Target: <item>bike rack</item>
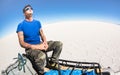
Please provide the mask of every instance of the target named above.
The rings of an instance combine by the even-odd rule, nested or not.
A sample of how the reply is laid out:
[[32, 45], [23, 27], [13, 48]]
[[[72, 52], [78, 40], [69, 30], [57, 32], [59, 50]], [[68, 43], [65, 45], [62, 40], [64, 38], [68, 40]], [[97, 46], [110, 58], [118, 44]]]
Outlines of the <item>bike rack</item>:
[[80, 69], [82, 69], [83, 73], [86, 73], [84, 72], [90, 69], [92, 69], [96, 71], [94, 72], [98, 75], [101, 75], [101, 67], [99, 63], [93, 62], [85, 62], [73, 61], [61, 59], [57, 60], [59, 61], [59, 65], [70, 67], [71, 67], [73, 71], [75, 68]]

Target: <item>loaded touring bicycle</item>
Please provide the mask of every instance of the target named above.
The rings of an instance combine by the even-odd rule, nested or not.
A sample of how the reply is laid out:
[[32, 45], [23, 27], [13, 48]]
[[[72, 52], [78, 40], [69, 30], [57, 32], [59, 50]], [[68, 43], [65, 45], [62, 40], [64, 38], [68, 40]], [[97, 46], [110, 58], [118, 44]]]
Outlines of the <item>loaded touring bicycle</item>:
[[[54, 63], [56, 63], [56, 64], [55, 66], [51, 66], [49, 62], [50, 61], [50, 57], [47, 56], [47, 53], [46, 56], [46, 67], [50, 69], [46, 72], [45, 73], [44, 75], [110, 75], [110, 73], [108, 72], [102, 72], [101, 69], [102, 69], [99, 63], [93, 62], [86, 62], [74, 61], [70, 60], [58, 59], [58, 61]], [[18, 55], [18, 57], [13, 59], [16, 59], [14, 63], [7, 67], [5, 71], [4, 69], [1, 73], [1, 75], [38, 75], [38, 73], [37, 66], [35, 64], [33, 59], [29, 56], [25, 54], [22, 54], [22, 56], [19, 52]], [[59, 65], [58, 66], [58, 68], [55, 68], [56, 65]]]

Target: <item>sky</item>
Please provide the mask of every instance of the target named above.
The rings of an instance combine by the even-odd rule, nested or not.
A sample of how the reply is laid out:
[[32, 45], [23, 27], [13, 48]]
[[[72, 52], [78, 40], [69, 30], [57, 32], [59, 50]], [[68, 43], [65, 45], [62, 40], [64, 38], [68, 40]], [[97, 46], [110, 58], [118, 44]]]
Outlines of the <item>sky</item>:
[[120, 24], [120, 0], [0, 0], [0, 34], [0, 38], [2, 38], [8, 35], [16, 32], [17, 25], [23, 20], [24, 20], [24, 16], [22, 10], [25, 5], [30, 4], [33, 8], [34, 12], [33, 17], [36, 19], [40, 20], [40, 22], [44, 25], [50, 23], [52, 23], [60, 21], [65, 21], [82, 20], [87, 20], [107, 22], [116, 24]]

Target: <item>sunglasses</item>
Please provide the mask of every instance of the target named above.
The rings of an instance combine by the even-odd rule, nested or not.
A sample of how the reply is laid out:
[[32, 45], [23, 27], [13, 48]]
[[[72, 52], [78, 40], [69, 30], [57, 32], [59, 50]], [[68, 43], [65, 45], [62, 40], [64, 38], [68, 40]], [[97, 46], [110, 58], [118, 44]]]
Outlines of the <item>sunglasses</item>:
[[24, 9], [26, 10], [24, 11], [33, 10], [33, 8], [29, 7], [28, 7]]

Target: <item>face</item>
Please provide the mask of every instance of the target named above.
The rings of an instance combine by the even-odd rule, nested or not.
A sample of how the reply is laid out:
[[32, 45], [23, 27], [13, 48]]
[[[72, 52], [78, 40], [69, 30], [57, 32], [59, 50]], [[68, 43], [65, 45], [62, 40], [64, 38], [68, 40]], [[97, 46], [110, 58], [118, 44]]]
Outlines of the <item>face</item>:
[[25, 10], [24, 14], [27, 18], [32, 17], [33, 11], [34, 10], [30, 7], [26, 7], [28, 8], [25, 8]]

